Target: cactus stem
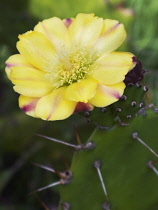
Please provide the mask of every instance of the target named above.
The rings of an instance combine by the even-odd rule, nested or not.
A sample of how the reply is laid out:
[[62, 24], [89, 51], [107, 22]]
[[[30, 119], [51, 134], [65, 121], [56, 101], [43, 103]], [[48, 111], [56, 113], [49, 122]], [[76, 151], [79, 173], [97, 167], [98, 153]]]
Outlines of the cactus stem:
[[105, 195], [107, 200], [108, 201], [109, 201], [106, 188], [103, 180], [102, 174], [100, 169], [101, 165], [101, 162], [98, 160], [97, 159], [94, 163], [94, 167], [96, 168], [100, 181]]
[[63, 210], [69, 210], [70, 208], [70, 203], [67, 202], [63, 202], [61, 205]]
[[153, 170], [158, 177], [158, 170], [154, 167], [154, 163], [153, 162], [155, 161], [148, 161], [147, 166]]
[[158, 157], [158, 154], [146, 144], [143, 140], [138, 137], [138, 133], [137, 132], [133, 132], [132, 135], [133, 139], [136, 139], [137, 140], [144, 146], [152, 153], [157, 157]]

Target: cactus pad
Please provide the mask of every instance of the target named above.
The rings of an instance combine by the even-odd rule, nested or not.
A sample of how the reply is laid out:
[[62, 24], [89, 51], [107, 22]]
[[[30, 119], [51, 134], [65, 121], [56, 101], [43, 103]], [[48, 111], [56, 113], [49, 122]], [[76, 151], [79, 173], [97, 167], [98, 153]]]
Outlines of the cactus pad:
[[[154, 161], [154, 167], [158, 169], [157, 157], [147, 148], [133, 137], [133, 133], [137, 133], [137, 136], [148, 145], [156, 152], [158, 152], [158, 142], [157, 144], [158, 136], [157, 128], [158, 122], [158, 115], [151, 109], [146, 111], [145, 116], [139, 115], [133, 119], [129, 126], [123, 126], [119, 125], [114, 127], [107, 131], [97, 128], [89, 139], [88, 141], [94, 141], [95, 146], [92, 150], [86, 151], [84, 150], [75, 152], [71, 168], [72, 174], [72, 180], [69, 184], [61, 186], [60, 190], [61, 192], [61, 199], [59, 209], [86, 210], [99, 210], [103, 209], [118, 210], [158, 210], [158, 176], [147, 163]], [[110, 208], [107, 204], [107, 197], [103, 191], [96, 168], [94, 166], [94, 162], [99, 160], [101, 164], [100, 170], [106, 187]]]

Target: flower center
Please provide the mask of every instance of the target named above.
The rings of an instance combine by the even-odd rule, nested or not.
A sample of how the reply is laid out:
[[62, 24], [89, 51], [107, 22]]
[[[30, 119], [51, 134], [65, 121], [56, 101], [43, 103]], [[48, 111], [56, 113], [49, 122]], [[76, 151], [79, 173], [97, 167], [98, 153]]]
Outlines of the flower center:
[[72, 47], [70, 48], [72, 49], [65, 49], [59, 50], [57, 56], [56, 60], [58, 60], [58, 63], [54, 65], [53, 70], [49, 71], [46, 75], [48, 79], [52, 81], [54, 87], [57, 88], [63, 86], [67, 86], [73, 83], [85, 78], [86, 74], [91, 74], [90, 67], [96, 60], [99, 56], [98, 54], [91, 50], [85, 47], [76, 46], [76, 45]]

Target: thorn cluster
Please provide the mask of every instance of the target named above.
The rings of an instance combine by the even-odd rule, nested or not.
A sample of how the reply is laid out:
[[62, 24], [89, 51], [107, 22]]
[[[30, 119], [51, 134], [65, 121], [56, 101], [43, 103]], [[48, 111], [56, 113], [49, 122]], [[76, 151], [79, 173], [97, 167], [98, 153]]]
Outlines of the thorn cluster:
[[154, 171], [157, 176], [158, 176], [158, 171], [155, 167], [154, 165], [154, 161], [148, 161], [147, 166]]
[[97, 159], [94, 163], [94, 167], [95, 167], [98, 173], [99, 178], [103, 189], [104, 193], [106, 197], [107, 201], [109, 201], [106, 189], [103, 179], [102, 174], [100, 169], [101, 165], [101, 162], [98, 160]]
[[133, 132], [132, 135], [133, 139], [137, 140], [144, 146], [152, 153], [157, 157], [158, 157], [158, 154], [146, 144], [143, 140], [138, 137], [138, 133], [137, 132]]
[[65, 145], [71, 147], [75, 148], [76, 151], [78, 151], [82, 149], [85, 150], [90, 150], [94, 148], [94, 143], [92, 142], [88, 142], [85, 144], [79, 144], [77, 145], [71, 144], [67, 142], [62, 141], [54, 138], [39, 134], [36, 135], [52, 141], [55, 142]]
[[69, 210], [70, 208], [70, 204], [67, 202], [63, 202], [61, 205], [63, 210]]

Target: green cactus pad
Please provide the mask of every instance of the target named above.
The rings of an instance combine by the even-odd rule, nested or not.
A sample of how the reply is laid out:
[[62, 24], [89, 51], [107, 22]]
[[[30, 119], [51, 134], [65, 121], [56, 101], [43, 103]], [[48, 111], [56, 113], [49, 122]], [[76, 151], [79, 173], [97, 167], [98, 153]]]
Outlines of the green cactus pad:
[[[107, 131], [103, 130], [97, 128], [88, 141], [92, 141], [95, 143], [95, 147], [91, 150], [87, 151], [79, 151], [75, 152], [71, 167], [72, 175], [72, 181], [66, 185], [62, 185], [60, 189], [61, 193], [61, 200], [59, 206], [59, 210], [63, 209], [82, 210], [98, 210], [107, 209], [102, 206], [107, 200], [102, 188], [100, 180], [96, 169], [94, 166], [94, 162], [98, 159], [101, 163], [100, 170], [105, 184], [110, 204], [110, 210], [158, 210], [158, 177], [154, 171], [147, 166], [148, 161], [157, 161], [158, 157], [157, 157], [136, 139], [133, 139], [132, 134], [137, 131], [138, 137], [144, 141], [148, 145], [156, 152], [158, 153], [158, 134], [157, 130], [158, 126], [158, 114], [151, 109], [147, 111], [145, 116], [140, 115], [134, 118], [130, 125], [126, 126], [116, 126]], [[158, 169], [158, 163], [154, 162], [154, 166]]]
[[145, 94], [148, 89], [146, 86], [137, 85], [133, 85], [131, 86], [127, 86], [125, 90], [124, 94], [120, 100], [112, 105], [113, 110], [116, 114], [120, 118], [121, 122], [127, 123], [131, 122], [140, 108], [144, 106], [144, 98]]
[[148, 90], [146, 86], [138, 85], [134, 85], [135, 84], [126, 87], [124, 94], [118, 101], [113, 104], [106, 107], [101, 108], [95, 107], [92, 111], [88, 112], [80, 112], [79, 114], [84, 116], [89, 120], [103, 128], [107, 129], [112, 126], [113, 126], [118, 116], [119, 121], [123, 124], [125, 123], [129, 123], [134, 119], [135, 115], [144, 105], [144, 97], [147, 90]]
[[91, 111], [90, 112], [80, 113], [78, 114], [84, 115], [88, 120], [93, 122], [93, 123], [98, 125], [102, 127], [102, 126], [107, 127], [111, 127], [114, 123], [115, 118], [115, 114], [112, 108], [110, 107], [112, 106], [109, 106], [101, 108], [96, 107]]

